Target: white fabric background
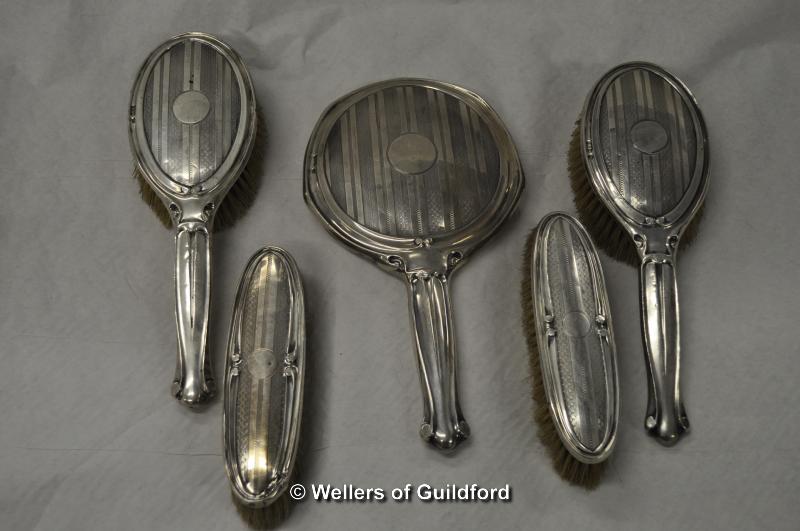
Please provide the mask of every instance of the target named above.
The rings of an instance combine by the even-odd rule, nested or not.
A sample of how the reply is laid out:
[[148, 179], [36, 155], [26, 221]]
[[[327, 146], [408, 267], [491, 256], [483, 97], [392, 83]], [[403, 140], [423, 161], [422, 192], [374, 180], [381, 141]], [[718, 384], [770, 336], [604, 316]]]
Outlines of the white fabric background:
[[[791, 529], [800, 526], [798, 287], [798, 167], [796, 163], [800, 40], [798, 3], [787, 1], [630, 2], [475, 2], [39, 1], [3, 0], [0, 11], [0, 530], [234, 530], [244, 528], [231, 503], [221, 455], [221, 402], [198, 414], [181, 407], [169, 395], [175, 348], [172, 284], [173, 239], [138, 198], [126, 130], [128, 95], [138, 67], [152, 49], [173, 34], [194, 29], [218, 34], [236, 48], [248, 63], [270, 132], [265, 181], [254, 207], [238, 226], [216, 238], [211, 349], [219, 381], [235, 285], [248, 257], [263, 244], [280, 244], [295, 255], [304, 276], [312, 321], [302, 481], [390, 488], [410, 482], [512, 484], [514, 498], [511, 504], [299, 504], [284, 529]], [[617, 332], [622, 396], [619, 443], [606, 480], [594, 493], [571, 487], [555, 476], [531, 420], [527, 360], [519, 319], [519, 268], [524, 236], [550, 210], [573, 210], [564, 164], [571, 127], [593, 82], [615, 63], [648, 59], [672, 70], [694, 90], [710, 129], [712, 180], [702, 232], [680, 259], [684, 395], [694, 431], [674, 448], [664, 449], [644, 434], [642, 423], [646, 398], [635, 270], [604, 259]], [[403, 285], [328, 237], [301, 199], [302, 155], [312, 127], [326, 104], [364, 83], [396, 76], [432, 77], [464, 85], [483, 95], [504, 119], [520, 151], [528, 182], [517, 216], [455, 276], [453, 284], [464, 412], [473, 429], [472, 440], [452, 456], [438, 455], [417, 437], [421, 406]]]

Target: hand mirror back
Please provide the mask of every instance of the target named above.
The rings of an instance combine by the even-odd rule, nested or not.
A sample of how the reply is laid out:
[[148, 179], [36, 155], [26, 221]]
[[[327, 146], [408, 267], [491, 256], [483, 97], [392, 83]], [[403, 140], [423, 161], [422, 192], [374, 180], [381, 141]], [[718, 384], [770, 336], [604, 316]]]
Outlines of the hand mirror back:
[[304, 190], [306, 201], [330, 232], [352, 248], [392, 271], [400, 273], [407, 283], [411, 318], [424, 400], [424, 414], [420, 435], [439, 449], [450, 449], [469, 436], [469, 429], [460, 410], [457, 389], [455, 343], [448, 284], [450, 274], [499, 228], [515, 207], [525, 183], [513, 140], [496, 114], [480, 96], [454, 85], [429, 80], [397, 79], [369, 85], [338, 100], [323, 113], [312, 135], [306, 152]]

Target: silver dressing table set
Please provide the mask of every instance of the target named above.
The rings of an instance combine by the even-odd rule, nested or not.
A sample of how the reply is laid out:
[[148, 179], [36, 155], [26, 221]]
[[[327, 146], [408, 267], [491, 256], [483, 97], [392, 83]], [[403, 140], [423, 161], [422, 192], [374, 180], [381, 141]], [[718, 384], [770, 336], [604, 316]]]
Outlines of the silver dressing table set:
[[[608, 71], [589, 94], [574, 137], [569, 170], [581, 221], [563, 213], [548, 214], [532, 232], [526, 250], [522, 290], [524, 327], [529, 346], [536, 400], [544, 422], [550, 422], [563, 467], [581, 475], [606, 461], [616, 442], [619, 401], [612, 312], [596, 247], [629, 246], [641, 279], [642, 325], [649, 394], [645, 430], [665, 445], [674, 444], [690, 427], [680, 393], [680, 335], [675, 260], [678, 244], [702, 205], [708, 181], [708, 150], [704, 123], [692, 95], [678, 79], [655, 65], [631, 62]], [[520, 202], [525, 179], [515, 145], [499, 116], [480, 95], [450, 83], [407, 78], [371, 83], [336, 100], [322, 114], [312, 132], [304, 158], [303, 194], [308, 207], [333, 237], [402, 281], [406, 288], [413, 344], [422, 391], [421, 438], [438, 450], [451, 451], [470, 436], [470, 427], [459, 403], [457, 343], [450, 289], [454, 273], [504, 224]], [[229, 208], [245, 208], [254, 191], [251, 158], [258, 156], [261, 122], [251, 79], [238, 53], [212, 35], [187, 32], [158, 46], [142, 65], [132, 89], [129, 118], [130, 141], [145, 201], [150, 201], [175, 231], [175, 310], [178, 350], [172, 393], [182, 403], [193, 407], [208, 403], [216, 390], [208, 347], [213, 228]], [[292, 483], [300, 438], [305, 370], [315, 355], [306, 350], [305, 301], [300, 267], [286, 250], [272, 246], [257, 250], [245, 268], [234, 301], [223, 380], [223, 455], [236, 502], [255, 511], [274, 505]], [[607, 225], [623, 232], [618, 242]]]

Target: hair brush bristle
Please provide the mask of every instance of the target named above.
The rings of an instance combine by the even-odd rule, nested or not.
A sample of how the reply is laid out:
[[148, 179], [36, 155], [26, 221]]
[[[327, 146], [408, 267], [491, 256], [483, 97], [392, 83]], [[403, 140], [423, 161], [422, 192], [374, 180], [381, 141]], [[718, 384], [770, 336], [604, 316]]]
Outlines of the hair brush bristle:
[[552, 419], [544, 385], [540, 362], [540, 356], [537, 338], [534, 307], [535, 294], [533, 293], [532, 270], [533, 264], [532, 255], [537, 229], [535, 227], [529, 234], [526, 242], [523, 261], [521, 296], [523, 325], [528, 348], [533, 399], [535, 404], [534, 409], [534, 419], [538, 428], [538, 437], [547, 450], [557, 473], [568, 482], [589, 489], [594, 489], [602, 479], [606, 463], [586, 464], [573, 457], [562, 443]]
[[[260, 111], [257, 110], [257, 125], [256, 136], [253, 149], [249, 160], [242, 172], [228, 191], [217, 209], [214, 219], [214, 229], [219, 230], [224, 230], [232, 226], [245, 214], [255, 201], [255, 197], [261, 185], [261, 179], [264, 172], [265, 149], [267, 137], [266, 123]], [[136, 166], [132, 174], [138, 183], [141, 198], [150, 208], [166, 228], [172, 228], [172, 222], [170, 214], [161, 199], [148, 183]]]
[[[576, 124], [571, 136], [568, 153], [568, 171], [575, 204], [580, 221], [587, 229], [596, 245], [612, 258], [635, 267], [639, 266], [640, 260], [633, 240], [596, 194], [592, 186], [583, 157], [581, 148], [580, 119]], [[702, 205], [680, 238], [681, 247], [689, 246], [696, 237], [703, 212]]]
[[139, 188], [139, 193], [142, 200], [151, 210], [165, 228], [171, 228], [172, 224], [171, 217], [168, 210], [164, 205], [160, 198], [148, 183], [137, 166], [133, 171], [133, 176], [137, 183]]

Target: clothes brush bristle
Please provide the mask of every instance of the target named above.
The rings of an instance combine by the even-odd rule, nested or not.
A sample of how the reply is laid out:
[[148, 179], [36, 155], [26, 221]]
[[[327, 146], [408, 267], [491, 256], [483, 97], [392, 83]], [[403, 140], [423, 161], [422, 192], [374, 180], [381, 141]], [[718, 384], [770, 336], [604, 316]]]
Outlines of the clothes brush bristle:
[[268, 506], [263, 508], [253, 508], [245, 505], [237, 498], [235, 494], [231, 493], [236, 508], [242, 520], [252, 529], [260, 530], [269, 529], [274, 529], [280, 525], [289, 515], [291, 511], [291, 504], [289, 498], [288, 493], [284, 493]]
[[[288, 489], [268, 506], [261, 508], [253, 508], [242, 503], [232, 490], [231, 492], [232, 500], [242, 520], [252, 529], [258, 530], [275, 529], [288, 518], [292, 511], [295, 501], [290, 497]], [[303, 471], [302, 463], [303, 457], [307, 452], [307, 438], [300, 437], [301, 442], [297, 449], [292, 471], [286, 484], [290, 486], [298, 482], [302, 483], [304, 480], [302, 475]]]

